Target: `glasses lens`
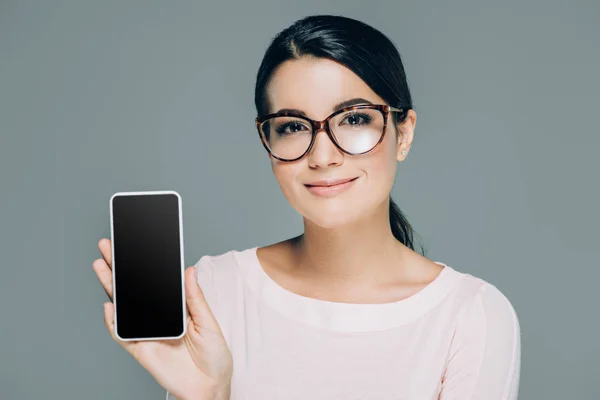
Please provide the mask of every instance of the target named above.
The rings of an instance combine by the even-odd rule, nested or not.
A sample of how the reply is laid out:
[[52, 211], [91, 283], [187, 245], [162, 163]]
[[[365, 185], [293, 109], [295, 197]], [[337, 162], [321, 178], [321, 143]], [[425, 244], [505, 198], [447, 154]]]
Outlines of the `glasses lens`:
[[275, 156], [285, 159], [294, 159], [300, 157], [308, 148], [312, 139], [312, 129], [311, 124], [307, 120], [297, 117], [282, 116], [269, 119], [261, 125], [261, 132], [266, 140], [268, 147]]
[[[329, 127], [340, 147], [349, 153], [356, 154], [368, 152], [378, 143], [383, 133], [384, 120], [383, 115], [379, 110], [366, 108], [350, 110], [336, 115], [330, 120]], [[260, 129], [268, 147], [273, 154], [280, 158], [290, 160], [295, 159], [303, 155], [308, 148], [312, 139], [312, 127], [309, 121], [299, 117], [282, 116], [269, 119], [262, 123]]]
[[379, 141], [383, 133], [384, 121], [382, 113], [375, 109], [365, 109], [351, 110], [334, 116], [330, 122], [330, 129], [341, 147], [349, 153], [358, 154], [366, 152], [372, 149]]

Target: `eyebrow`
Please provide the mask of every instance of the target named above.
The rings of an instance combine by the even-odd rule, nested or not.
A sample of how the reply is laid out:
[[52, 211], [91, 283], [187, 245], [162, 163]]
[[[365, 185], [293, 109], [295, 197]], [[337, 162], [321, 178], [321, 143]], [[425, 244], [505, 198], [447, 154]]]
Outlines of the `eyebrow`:
[[[352, 98], [354, 99], [347, 100], [337, 104], [333, 107], [332, 112], [334, 112], [340, 109], [351, 106], [359, 104], [373, 104], [372, 102], [363, 98]], [[305, 112], [301, 110], [297, 109], [289, 109], [285, 108], [277, 111], [277, 113], [282, 112], [294, 112], [306, 117], [307, 116]]]

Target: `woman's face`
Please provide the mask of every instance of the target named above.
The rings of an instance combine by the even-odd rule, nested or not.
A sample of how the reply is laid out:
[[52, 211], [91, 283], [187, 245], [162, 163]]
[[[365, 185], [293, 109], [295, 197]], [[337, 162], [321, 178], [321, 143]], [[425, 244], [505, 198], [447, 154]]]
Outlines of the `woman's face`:
[[[324, 130], [318, 132], [313, 148], [304, 158], [294, 162], [283, 162], [271, 157], [272, 169], [284, 195], [293, 207], [307, 219], [324, 228], [335, 228], [370, 216], [380, 207], [388, 207], [388, 198], [395, 178], [397, 162], [404, 160], [403, 150], [408, 152], [412, 139], [416, 115], [411, 109], [408, 117], [398, 128], [398, 136], [390, 114], [383, 142], [372, 152], [364, 155], [350, 156], [341, 152], [331, 141]], [[302, 111], [311, 119], [322, 120], [332, 113], [336, 104], [356, 98], [361, 98], [376, 104], [386, 104], [367, 84], [349, 69], [331, 60], [305, 57], [283, 63], [275, 72], [267, 90], [271, 113], [284, 109], [294, 109]], [[326, 196], [320, 195], [305, 185], [316, 181], [357, 177], [339, 194]]]

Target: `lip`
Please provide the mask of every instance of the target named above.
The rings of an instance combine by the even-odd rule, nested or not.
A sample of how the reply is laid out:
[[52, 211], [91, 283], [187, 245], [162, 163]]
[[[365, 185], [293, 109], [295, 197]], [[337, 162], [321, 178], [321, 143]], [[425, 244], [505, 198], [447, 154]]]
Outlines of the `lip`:
[[317, 181], [305, 184], [305, 186], [314, 187], [328, 187], [337, 185], [352, 181], [358, 178], [359, 177], [353, 177], [351, 178], [333, 179]]
[[349, 189], [359, 177], [353, 177], [355, 178], [340, 179], [336, 179], [320, 181], [313, 182], [309, 184], [305, 184], [305, 186], [308, 190], [308, 191], [314, 195], [322, 197], [331, 197], [339, 194]]

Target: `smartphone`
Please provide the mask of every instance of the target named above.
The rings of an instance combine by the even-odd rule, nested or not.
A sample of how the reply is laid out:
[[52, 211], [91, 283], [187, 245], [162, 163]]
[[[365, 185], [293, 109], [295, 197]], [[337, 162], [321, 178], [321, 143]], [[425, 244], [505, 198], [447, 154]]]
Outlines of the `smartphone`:
[[178, 339], [184, 336], [186, 332], [187, 313], [184, 282], [184, 247], [182, 217], [182, 198], [177, 192], [171, 190], [156, 191], [116, 192], [110, 198], [110, 216], [112, 251], [113, 297], [114, 309], [114, 328], [117, 338], [123, 341], [156, 340]]

